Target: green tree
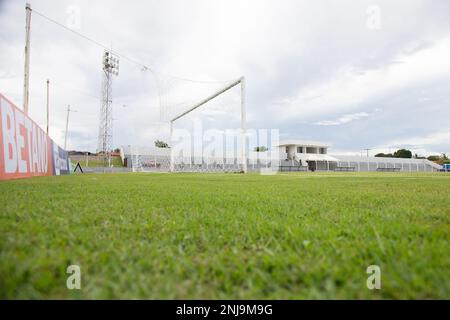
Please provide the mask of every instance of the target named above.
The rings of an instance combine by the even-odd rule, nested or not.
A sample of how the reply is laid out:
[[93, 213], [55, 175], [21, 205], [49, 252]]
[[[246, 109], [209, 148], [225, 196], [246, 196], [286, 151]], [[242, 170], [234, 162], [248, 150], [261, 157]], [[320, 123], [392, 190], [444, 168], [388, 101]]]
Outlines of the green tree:
[[268, 148], [265, 146], [258, 146], [254, 148], [254, 151], [257, 152], [263, 152], [268, 151]]
[[440, 156], [436, 155], [432, 155], [427, 158], [429, 160], [434, 162], [438, 164], [441, 164], [448, 163], [449, 160], [446, 154], [444, 153], [443, 152]]
[[379, 153], [374, 156], [376, 157], [392, 157], [394, 156], [390, 153], [387, 154], [383, 153]]
[[154, 141], [155, 146], [158, 148], [169, 148], [168, 142], [167, 144], [166, 142], [159, 140], [155, 140], [157, 141]]
[[426, 159], [426, 157], [420, 155], [416, 153], [415, 153], [413, 158], [418, 159]]
[[412, 152], [410, 150], [404, 149], [400, 149], [396, 151], [393, 156], [397, 158], [412, 158]]
[[441, 158], [440, 156], [436, 155], [432, 155], [426, 158], [430, 161], [434, 161], [435, 162], [440, 160]]

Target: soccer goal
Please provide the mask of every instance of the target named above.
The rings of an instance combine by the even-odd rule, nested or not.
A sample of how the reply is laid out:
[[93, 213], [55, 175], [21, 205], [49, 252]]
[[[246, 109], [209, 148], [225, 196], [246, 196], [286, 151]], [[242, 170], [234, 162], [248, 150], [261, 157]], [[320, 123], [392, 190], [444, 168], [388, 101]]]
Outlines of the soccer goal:
[[[172, 115], [168, 120], [170, 124], [170, 149], [169, 172], [247, 172], [247, 154], [245, 92], [245, 77], [226, 83], [204, 98], [186, 107], [183, 107], [181, 111]], [[200, 134], [192, 134], [185, 130], [181, 130], [177, 128], [177, 123], [197, 112], [201, 107], [206, 108], [216, 100], [230, 91], [234, 88], [240, 87], [238, 102], [240, 110], [240, 124], [238, 128], [216, 128], [203, 131], [201, 130]], [[228, 111], [236, 116], [237, 108], [232, 111]], [[202, 122], [213, 121], [207, 119]], [[221, 123], [228, 122], [224, 119]]]

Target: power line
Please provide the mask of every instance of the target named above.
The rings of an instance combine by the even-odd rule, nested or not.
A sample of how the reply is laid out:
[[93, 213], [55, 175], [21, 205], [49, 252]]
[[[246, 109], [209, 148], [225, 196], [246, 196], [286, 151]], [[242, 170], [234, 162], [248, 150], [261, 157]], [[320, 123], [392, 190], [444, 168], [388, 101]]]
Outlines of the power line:
[[158, 72], [153, 68], [145, 64], [127, 56], [115, 50], [113, 50], [109, 47], [96, 40], [68, 27], [61, 23], [57, 21], [34, 9], [32, 9], [32, 13], [33, 12], [41, 17], [54, 24], [90, 42], [95, 45], [100, 47], [114, 54], [119, 57], [132, 63], [137, 65], [142, 68], [142, 71], [150, 71], [155, 77], [158, 75], [164, 76], [170, 78], [175, 79], [197, 83], [223, 83], [231, 81], [229, 80], [220, 80], [214, 81], [198, 80], [194, 80], [176, 76], [171, 75], [160, 72]]
[[[94, 94], [87, 91], [81, 90], [73, 86], [65, 84], [63, 84], [57, 80], [52, 80], [53, 85], [56, 85], [56, 87], [60, 87], [64, 88], [69, 89], [75, 92], [75, 94], [83, 95], [83, 96], [100, 101], [102, 101], [102, 97], [99, 96]], [[122, 107], [125, 105], [130, 104], [125, 101], [119, 102], [121, 101], [117, 102], [113, 102], [112, 105], [118, 107]], [[135, 107], [139, 107], [132, 104], [134, 108]], [[154, 108], [156, 107], [151, 107]], [[93, 114], [88, 114], [91, 115]]]
[[66, 26], [63, 24], [39, 12], [34, 9], [33, 8], [32, 12], [53, 23], [66, 30], [71, 32], [76, 35], [102, 48], [113, 53], [118, 56], [145, 69], [153, 73], [155, 72], [153, 69], [146, 65], [126, 56], [118, 52], [87, 36]]

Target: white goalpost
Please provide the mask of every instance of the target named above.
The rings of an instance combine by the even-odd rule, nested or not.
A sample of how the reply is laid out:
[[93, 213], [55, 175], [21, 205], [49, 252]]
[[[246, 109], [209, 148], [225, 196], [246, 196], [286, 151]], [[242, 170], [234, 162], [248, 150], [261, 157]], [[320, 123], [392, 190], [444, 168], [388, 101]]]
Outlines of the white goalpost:
[[[245, 87], [245, 77], [242, 77], [234, 81], [221, 88], [211, 95], [197, 103], [185, 111], [170, 119], [170, 141], [173, 142], [173, 132], [174, 122], [182, 118], [220, 95], [237, 86], [240, 85], [240, 102], [241, 112], [240, 121], [241, 129], [240, 127], [241, 149], [241, 159], [242, 165], [241, 169], [243, 173], [247, 173], [247, 161], [246, 128]], [[170, 172], [175, 172], [175, 163], [174, 150], [173, 145], [170, 149]]]

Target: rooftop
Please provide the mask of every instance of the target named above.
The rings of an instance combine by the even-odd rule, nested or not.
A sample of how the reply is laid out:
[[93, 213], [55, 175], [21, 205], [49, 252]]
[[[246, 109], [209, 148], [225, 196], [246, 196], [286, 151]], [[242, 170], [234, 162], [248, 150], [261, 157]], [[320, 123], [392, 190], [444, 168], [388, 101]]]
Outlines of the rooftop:
[[278, 146], [285, 146], [294, 145], [312, 147], [330, 147], [330, 144], [325, 142], [314, 141], [306, 140], [301, 140], [294, 139], [290, 140], [280, 140], [280, 144], [279, 142]]

